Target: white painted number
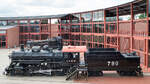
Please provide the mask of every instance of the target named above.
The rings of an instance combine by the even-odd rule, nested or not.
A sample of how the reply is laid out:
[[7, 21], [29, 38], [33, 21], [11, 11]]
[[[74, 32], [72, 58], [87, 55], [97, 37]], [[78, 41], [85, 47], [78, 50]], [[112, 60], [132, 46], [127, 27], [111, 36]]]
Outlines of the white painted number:
[[108, 66], [118, 66], [119, 64], [119, 62], [117, 61], [107, 61]]

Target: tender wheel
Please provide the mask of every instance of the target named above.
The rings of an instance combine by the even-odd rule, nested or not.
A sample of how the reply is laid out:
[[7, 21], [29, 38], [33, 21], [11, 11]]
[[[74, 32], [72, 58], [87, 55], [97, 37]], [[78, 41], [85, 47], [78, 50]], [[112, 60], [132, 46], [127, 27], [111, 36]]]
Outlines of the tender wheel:
[[141, 67], [139, 67], [136, 71], [137, 75], [143, 77], [143, 72]]
[[139, 76], [143, 77], [144, 76], [142, 71], [141, 73], [140, 71]]
[[120, 71], [117, 73], [121, 76], [137, 76], [137, 73], [134, 71]]
[[103, 76], [103, 72], [101, 71], [88, 71], [88, 76]]
[[138, 74], [137, 75], [141, 77], [143, 77], [143, 73], [144, 72], [140, 71], [136, 73]]
[[92, 72], [90, 71], [88, 71], [88, 76], [92, 76]]
[[10, 70], [8, 75], [13, 76], [15, 75], [15, 70]]
[[121, 76], [125, 76], [125, 72], [123, 71], [119, 71], [119, 75]]
[[132, 71], [131, 74], [133, 76], [137, 76], [137, 73], [134, 71]]

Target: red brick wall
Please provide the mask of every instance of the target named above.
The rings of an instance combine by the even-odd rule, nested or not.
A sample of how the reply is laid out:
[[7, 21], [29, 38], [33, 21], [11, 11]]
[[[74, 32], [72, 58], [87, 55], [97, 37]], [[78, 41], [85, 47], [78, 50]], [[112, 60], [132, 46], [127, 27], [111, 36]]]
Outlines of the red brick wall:
[[19, 46], [19, 28], [17, 27], [13, 27], [15, 28], [8, 29], [7, 32], [7, 43], [8, 47], [13, 48], [11, 47], [18, 46]]

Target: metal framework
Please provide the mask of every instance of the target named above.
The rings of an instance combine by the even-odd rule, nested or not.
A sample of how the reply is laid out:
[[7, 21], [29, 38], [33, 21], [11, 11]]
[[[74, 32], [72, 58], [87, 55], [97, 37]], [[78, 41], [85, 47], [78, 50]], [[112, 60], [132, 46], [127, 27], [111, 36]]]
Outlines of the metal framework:
[[[92, 48], [94, 47], [115, 48], [120, 51], [123, 52], [131, 52], [136, 51], [139, 56], [141, 56], [141, 64], [146, 71], [150, 71], [149, 66], [150, 68], [150, 56], [149, 45], [150, 41], [149, 34], [149, 0], [136, 0], [136, 1], [118, 6], [105, 9], [101, 10], [87, 11], [88, 12], [73, 13], [74, 17], [75, 18], [67, 17], [65, 18], [67, 19], [61, 20], [60, 29], [61, 35], [64, 39], [64, 43], [67, 45], [81, 45], [79, 46], [85, 45]], [[128, 20], [121, 19], [122, 16], [129, 16]], [[146, 16], [141, 18], [142, 14], [144, 16]], [[96, 16], [98, 20], [95, 20]]]

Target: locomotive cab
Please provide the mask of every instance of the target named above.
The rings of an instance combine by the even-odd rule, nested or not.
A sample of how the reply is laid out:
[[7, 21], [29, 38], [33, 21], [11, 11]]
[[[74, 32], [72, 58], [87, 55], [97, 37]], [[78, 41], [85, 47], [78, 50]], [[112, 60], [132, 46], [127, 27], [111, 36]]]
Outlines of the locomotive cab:
[[87, 50], [86, 46], [64, 46], [62, 50], [63, 54], [64, 54], [64, 58], [67, 58], [65, 59], [66, 61], [64, 62], [71, 63], [76, 63], [76, 65], [85, 65], [84, 54]]
[[72, 63], [71, 59], [72, 60], [74, 60], [74, 56], [76, 60], [75, 59], [76, 63], [71, 67], [70, 68], [68, 71], [66, 80], [70, 79], [72, 77], [77, 77], [77, 78], [85, 76], [83, 77], [87, 78], [88, 76], [88, 70], [86, 65], [87, 65], [85, 61], [85, 52], [87, 52], [87, 50], [86, 46], [64, 46], [62, 50], [63, 54], [65, 54], [64, 57], [65, 55], [68, 56], [68, 60], [66, 60], [70, 62], [68, 63]]

